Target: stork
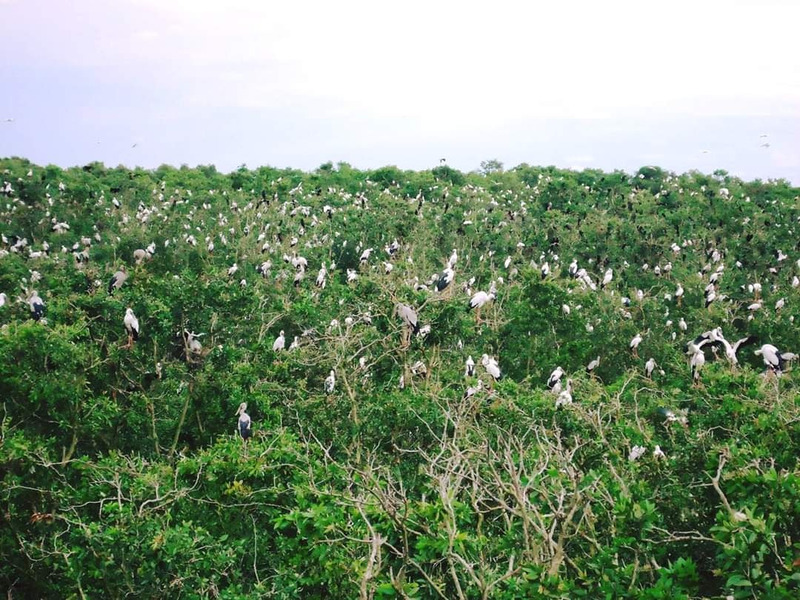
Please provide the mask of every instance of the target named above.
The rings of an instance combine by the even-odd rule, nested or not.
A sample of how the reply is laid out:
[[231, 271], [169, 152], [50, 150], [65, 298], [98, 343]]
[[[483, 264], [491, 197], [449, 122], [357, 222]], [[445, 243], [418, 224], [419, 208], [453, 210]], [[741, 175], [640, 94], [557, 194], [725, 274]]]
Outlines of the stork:
[[684, 293], [684, 289], [682, 285], [679, 283], [675, 292], [674, 295], [677, 299], [677, 306], [681, 306]]
[[609, 267], [605, 272], [604, 277], [601, 283], [601, 288], [604, 288], [612, 281], [613, 277], [613, 270]]
[[44, 314], [45, 310], [45, 305], [43, 299], [41, 298], [36, 290], [32, 290], [29, 295], [27, 300], [31, 313], [32, 318], [36, 321], [40, 321]]
[[108, 295], [113, 295], [114, 291], [120, 289], [123, 284], [127, 280], [128, 276], [126, 267], [123, 264], [118, 271], [114, 273], [109, 283], [108, 290]]
[[470, 354], [467, 359], [465, 363], [465, 368], [464, 377], [473, 377], [475, 373], [475, 363]]
[[638, 358], [638, 347], [642, 341], [643, 337], [641, 333], [637, 333], [634, 337], [630, 342], [629, 347], [632, 351], [634, 356]]
[[572, 391], [572, 379], [567, 379], [566, 386], [558, 395], [555, 403], [556, 408], [563, 406], [572, 404], [573, 400]]
[[252, 434], [251, 426], [252, 422], [250, 417], [247, 413], [247, 402], [242, 402], [236, 412], [236, 416], [238, 416], [237, 427], [238, 433], [245, 444], [247, 443]]
[[482, 391], [483, 387], [483, 381], [479, 379], [475, 386], [468, 386], [462, 398], [464, 400], [471, 398], [481, 391]]
[[652, 378], [652, 374], [656, 366], [656, 361], [652, 357], [645, 363], [645, 374], [646, 378], [650, 379]]
[[547, 382], [547, 386], [552, 390], [558, 384], [565, 373], [562, 367], [558, 366], [550, 375]]
[[447, 266], [438, 277], [436, 284], [436, 288], [438, 292], [443, 292], [448, 289], [452, 289], [451, 285], [454, 279], [454, 270], [449, 266]]
[[776, 346], [769, 344], [765, 344], [755, 351], [755, 355], [761, 356], [765, 365], [767, 368], [767, 373], [771, 372], [777, 375], [781, 374], [787, 360], [794, 358], [794, 355], [790, 353], [781, 353]]
[[335, 388], [335, 384], [336, 380], [335, 375], [335, 371], [332, 369], [329, 374], [324, 381], [324, 389], [326, 394], [332, 394]]
[[489, 357], [487, 353], [482, 355], [481, 363], [484, 368], [488, 374], [492, 377], [492, 384], [490, 385], [490, 389], [492, 388], [495, 381], [499, 381], [502, 377], [502, 373], [499, 367], [497, 360], [492, 357]]
[[489, 292], [479, 291], [473, 295], [468, 304], [468, 310], [476, 309], [476, 324], [481, 324], [480, 314], [482, 307], [496, 299], [496, 293], [493, 283]]
[[127, 308], [123, 323], [128, 335], [128, 340], [126, 348], [131, 349], [133, 342], [138, 340], [140, 329], [138, 320], [131, 308]]
[[402, 303], [398, 303], [395, 308], [395, 314], [401, 318], [405, 326], [403, 330], [401, 341], [401, 347], [406, 348], [409, 344], [412, 333], [414, 334], [418, 334], [420, 329], [417, 313], [410, 307]]
[[284, 330], [280, 330], [278, 337], [275, 340], [272, 347], [273, 352], [279, 352], [285, 349], [285, 341]]
[[703, 351], [701, 348], [697, 347], [692, 355], [690, 362], [693, 385], [695, 387], [700, 386], [700, 372], [705, 362], [705, 356]]
[[600, 357], [599, 355], [589, 363], [586, 368], [587, 374], [588, 372], [593, 378], [595, 370], [599, 367], [600, 363]]

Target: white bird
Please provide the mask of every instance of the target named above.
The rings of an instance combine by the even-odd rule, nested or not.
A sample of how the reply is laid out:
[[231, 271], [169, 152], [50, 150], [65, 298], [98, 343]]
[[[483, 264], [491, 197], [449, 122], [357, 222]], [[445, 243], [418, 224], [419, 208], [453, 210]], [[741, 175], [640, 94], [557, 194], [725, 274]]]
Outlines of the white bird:
[[469, 355], [465, 363], [465, 370], [464, 377], [474, 377], [475, 364], [473, 359], [471, 355]]
[[483, 354], [481, 361], [482, 365], [486, 371], [493, 379], [493, 381], [497, 381], [502, 378], [502, 374], [498, 364], [497, 360], [492, 357], [490, 357], [486, 354]]
[[445, 290], [453, 282], [454, 276], [454, 270], [448, 266], [444, 270], [439, 276], [436, 283], [436, 287], [437, 291], [441, 292]]
[[483, 389], [483, 381], [479, 379], [475, 386], [469, 386], [464, 394], [463, 399], [466, 400], [474, 396]]
[[541, 278], [544, 279], [550, 274], [550, 268], [549, 264], [546, 262], [541, 266], [540, 270], [541, 274]]
[[404, 347], [408, 344], [411, 334], [418, 334], [420, 328], [417, 313], [410, 307], [401, 303], [398, 303], [395, 308], [395, 314], [400, 317], [403, 322], [406, 326], [403, 333], [402, 344]]
[[231, 277], [238, 271], [238, 266], [235, 262], [227, 271], [228, 276]]
[[679, 307], [680, 306], [682, 301], [682, 298], [684, 294], [684, 289], [681, 284], [678, 284], [677, 288], [674, 294], [674, 295], [677, 299], [677, 303]]
[[646, 447], [638, 445], [634, 445], [631, 450], [628, 457], [629, 461], [633, 462], [639, 459], [646, 451]]
[[638, 332], [630, 342], [629, 347], [632, 351], [634, 355], [638, 357], [638, 347], [643, 339], [642, 334]]
[[108, 295], [113, 295], [114, 291], [120, 289], [128, 277], [127, 271], [124, 265], [118, 271], [114, 273], [109, 283], [108, 290]]
[[649, 380], [652, 376], [652, 373], [656, 366], [656, 361], [652, 357], [645, 363], [645, 375]]
[[586, 368], [587, 373], [592, 374], [598, 366], [599, 368], [600, 362], [600, 357], [599, 355], [589, 363]]
[[203, 334], [195, 334], [194, 332], [190, 332], [184, 329], [184, 333], [186, 348], [189, 353], [193, 355], [201, 355], [203, 350], [202, 345], [199, 339]]
[[0, 307], [4, 306], [8, 301], [8, 298], [6, 294], [4, 293], [0, 293]]
[[29, 306], [32, 318], [36, 321], [38, 321], [44, 316], [45, 305], [43, 299], [39, 295], [37, 291], [33, 289], [30, 293], [26, 302]]
[[250, 417], [247, 413], [247, 402], [242, 402], [236, 412], [236, 416], [238, 416], [237, 427], [238, 433], [245, 443], [251, 437], [252, 433], [251, 426], [252, 422]]
[[601, 288], [604, 288], [612, 281], [613, 277], [613, 270], [610, 268], [605, 271], [604, 277], [601, 283]]
[[547, 382], [547, 386], [552, 390], [561, 379], [565, 373], [565, 372], [561, 366], [558, 366], [550, 375]]
[[324, 381], [324, 387], [325, 393], [330, 394], [334, 392], [336, 379], [335, 378], [335, 371], [331, 370], [329, 374]]
[[690, 362], [693, 385], [699, 385], [700, 381], [700, 372], [705, 362], [705, 355], [701, 348], [696, 348], [691, 358]]
[[453, 269], [458, 259], [458, 255], [456, 249], [454, 248], [448, 261], [448, 268]]
[[153, 255], [146, 250], [142, 249], [136, 249], [133, 254], [133, 257], [136, 265], [140, 265], [143, 261], [147, 260], [151, 260], [152, 256]]
[[424, 362], [418, 359], [410, 368], [413, 375], [417, 376], [426, 377], [428, 372], [427, 368]]
[[572, 380], [567, 378], [566, 386], [558, 395], [555, 404], [556, 408], [567, 405], [572, 404], [573, 400], [572, 391]]
[[785, 298], [781, 298], [776, 302], [775, 307], [775, 311], [780, 311], [785, 305], [786, 300]]
[[276, 352], [282, 351], [285, 347], [285, 343], [284, 330], [281, 330], [278, 336], [273, 343], [272, 350]]
[[483, 306], [493, 301], [496, 297], [496, 293], [491, 289], [489, 292], [479, 291], [473, 295], [469, 302], [468, 309], [471, 310], [476, 309], [476, 322], [480, 325], [480, 312]]
[[662, 459], [666, 458], [666, 455], [660, 447], [660, 445], [656, 445], [654, 450], [653, 453], [653, 457], [656, 459]]
[[781, 353], [778, 348], [771, 344], [763, 344], [754, 354], [762, 356], [763, 361], [769, 372], [772, 372], [779, 375], [781, 374], [787, 360], [794, 358], [794, 354], [790, 353]]
[[123, 323], [128, 335], [128, 341], [127, 348], [131, 347], [134, 341], [137, 341], [139, 336], [140, 330], [139, 322], [132, 309], [127, 307]]
[[321, 289], [325, 289], [327, 278], [327, 270], [324, 264], [323, 264], [318, 273], [315, 284]]

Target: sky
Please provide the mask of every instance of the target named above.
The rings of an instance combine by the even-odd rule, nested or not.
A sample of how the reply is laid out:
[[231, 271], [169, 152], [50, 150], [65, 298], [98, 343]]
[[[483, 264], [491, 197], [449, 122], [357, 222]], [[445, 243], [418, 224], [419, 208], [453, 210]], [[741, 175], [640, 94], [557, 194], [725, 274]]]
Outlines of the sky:
[[497, 159], [508, 168], [521, 164], [634, 171], [645, 164], [680, 172], [725, 170], [744, 179], [784, 178], [800, 186], [800, 54], [796, 32], [800, 8], [798, 0], [635, 0], [485, 1], [257, 0], [0, 0], [0, 156], [23, 156], [38, 164], [82, 165], [92, 161], [150, 168], [165, 164], [215, 164], [221, 171], [265, 165], [312, 170], [331, 160], [367, 170], [387, 165], [419, 170], [445, 163], [464, 172], [478, 169], [482, 160]]

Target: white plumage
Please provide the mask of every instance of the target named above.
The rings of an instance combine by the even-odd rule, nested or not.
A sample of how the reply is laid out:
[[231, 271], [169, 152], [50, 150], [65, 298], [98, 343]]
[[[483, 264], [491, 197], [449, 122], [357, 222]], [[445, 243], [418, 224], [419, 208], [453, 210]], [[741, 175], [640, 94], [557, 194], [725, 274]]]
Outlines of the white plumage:
[[492, 357], [490, 357], [486, 354], [483, 354], [481, 362], [482, 365], [488, 374], [496, 381], [502, 379], [502, 374], [500, 369], [497, 360]]
[[129, 346], [131, 340], [134, 341], [138, 340], [140, 329], [139, 322], [132, 309], [127, 307], [123, 322], [126, 330], [129, 336]]
[[281, 330], [278, 336], [275, 340], [272, 347], [273, 351], [276, 352], [282, 351], [285, 347], [285, 339], [283, 330]]
[[324, 381], [324, 389], [327, 394], [333, 393], [335, 386], [336, 379], [335, 376], [335, 371], [331, 370], [329, 374]]

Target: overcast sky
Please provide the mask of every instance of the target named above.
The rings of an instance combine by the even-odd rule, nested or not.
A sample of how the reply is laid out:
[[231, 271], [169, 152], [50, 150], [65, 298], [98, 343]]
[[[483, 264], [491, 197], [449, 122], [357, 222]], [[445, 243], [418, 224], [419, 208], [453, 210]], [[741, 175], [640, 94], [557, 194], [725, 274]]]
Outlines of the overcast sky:
[[108, 165], [213, 164], [225, 172], [242, 164], [313, 169], [328, 161], [345, 161], [361, 169], [393, 164], [406, 169], [430, 169], [444, 157], [451, 166], [466, 171], [477, 169], [482, 160], [496, 158], [509, 167], [522, 164], [633, 170], [650, 163], [675, 171], [724, 169], [744, 179], [782, 177], [800, 185], [800, 0], [665, 0], [455, 1], [175, 0], [0, 0], [0, 156], [23, 156], [35, 162], [73, 166], [99, 159]]

